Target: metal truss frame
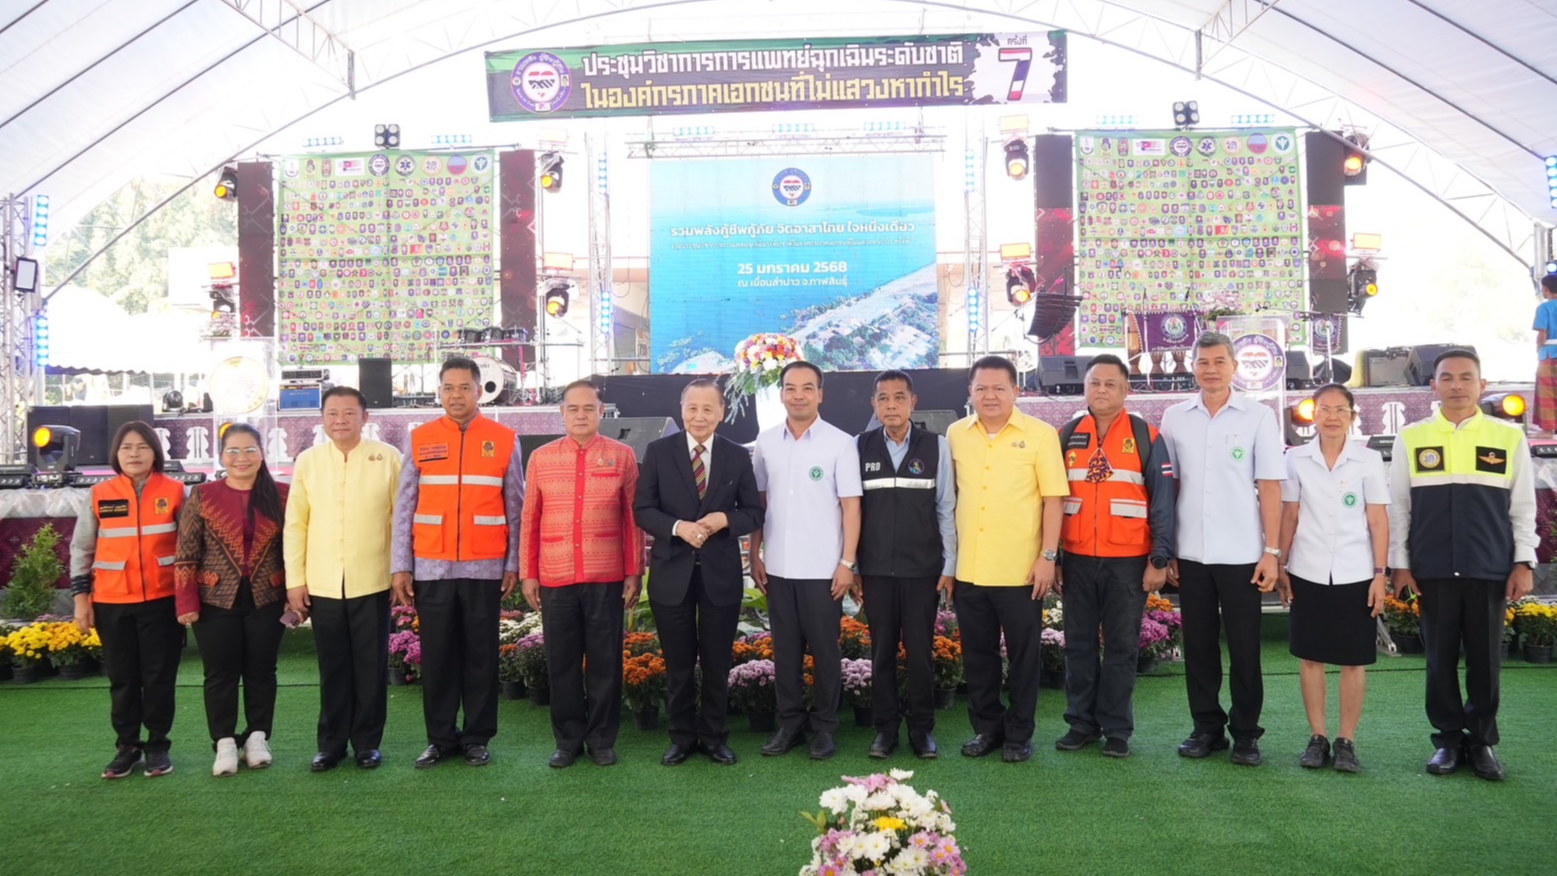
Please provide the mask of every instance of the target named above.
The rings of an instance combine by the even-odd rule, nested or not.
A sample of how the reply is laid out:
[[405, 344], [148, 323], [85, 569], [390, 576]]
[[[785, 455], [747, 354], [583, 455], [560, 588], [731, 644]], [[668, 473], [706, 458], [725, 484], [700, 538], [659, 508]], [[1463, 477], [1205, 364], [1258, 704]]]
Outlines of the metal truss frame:
[[355, 54], [344, 41], [291, 0], [222, 0], [231, 8], [271, 36], [346, 85], [348, 95], [355, 97], [356, 88]]
[[970, 367], [980, 354], [989, 350], [991, 307], [988, 278], [987, 202], [986, 192], [989, 139], [982, 127], [969, 124], [966, 133], [966, 146], [968, 158], [965, 168], [964, 205], [965, 211], [963, 277], [964, 292], [963, 313], [968, 316], [970, 298], [976, 294], [979, 308], [977, 320], [969, 318], [967, 328], [967, 356]]
[[588, 351], [591, 374], [610, 375], [614, 369], [614, 316], [606, 312], [605, 302], [609, 301], [614, 312], [614, 291], [611, 240], [612, 230], [604, 138], [585, 136], [585, 170], [589, 178], [588, 253], [589, 336]]
[[0, 352], [0, 443], [0, 461], [11, 463], [24, 462], [26, 450], [26, 413], [38, 398], [38, 371], [35, 359], [34, 316], [40, 308], [41, 298], [36, 292], [17, 292], [15, 267], [17, 258], [29, 256], [30, 245], [31, 209], [28, 197], [11, 195], [0, 201], [0, 264], [3, 268], [3, 279], [0, 283]]

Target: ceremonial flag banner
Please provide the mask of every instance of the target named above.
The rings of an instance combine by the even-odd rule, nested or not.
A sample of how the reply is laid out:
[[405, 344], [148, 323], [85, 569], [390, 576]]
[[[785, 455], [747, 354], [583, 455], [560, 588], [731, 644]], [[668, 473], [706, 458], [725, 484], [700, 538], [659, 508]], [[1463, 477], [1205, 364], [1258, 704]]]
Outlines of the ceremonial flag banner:
[[1087, 346], [1124, 346], [1126, 313], [1180, 309], [1291, 313], [1307, 309], [1304, 299], [1305, 254], [1296, 139], [1291, 129], [1242, 129], [1231, 131], [1094, 131], [1077, 133], [1079, 236], [1076, 260], [1077, 290], [1087, 296], [1079, 311], [1078, 343]]
[[437, 344], [452, 340], [460, 327], [487, 327], [493, 320], [493, 157], [488, 151], [464, 154], [400, 152], [374, 154], [288, 157], [281, 162], [277, 216], [278, 269], [275, 286], [283, 364], [324, 364], [356, 361], [360, 357], [385, 357], [404, 362], [434, 362]]
[[1067, 101], [1066, 34], [1057, 31], [1044, 33], [944, 35], [857, 39], [759, 40], [616, 45], [561, 49], [503, 51], [485, 55], [491, 120], [508, 121], [547, 117], [576, 117], [843, 108], [1058, 103]]

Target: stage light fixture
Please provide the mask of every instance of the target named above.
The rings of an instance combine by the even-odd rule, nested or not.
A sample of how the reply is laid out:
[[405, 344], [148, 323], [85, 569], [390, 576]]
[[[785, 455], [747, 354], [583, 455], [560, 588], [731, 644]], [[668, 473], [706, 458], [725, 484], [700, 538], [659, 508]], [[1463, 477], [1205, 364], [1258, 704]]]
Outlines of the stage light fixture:
[[14, 288], [17, 293], [31, 293], [36, 291], [39, 280], [39, 263], [33, 259], [19, 256], [14, 262]]
[[1480, 402], [1481, 409], [1486, 415], [1514, 421], [1520, 421], [1526, 413], [1528, 405], [1525, 397], [1517, 392], [1508, 392], [1487, 397]]
[[1027, 175], [1029, 168], [1029, 152], [1025, 138], [1017, 137], [1007, 142], [1005, 147], [1006, 163], [1006, 171], [1009, 177], [1016, 181], [1022, 179]]
[[178, 413], [183, 411], [184, 405], [184, 399], [182, 393], [176, 389], [169, 389], [164, 394], [162, 398], [164, 413]]
[[1301, 425], [1310, 425], [1314, 423], [1316, 407], [1314, 399], [1305, 397], [1292, 406], [1292, 418], [1294, 423]]
[[1019, 307], [1028, 303], [1033, 299], [1036, 288], [1036, 280], [1035, 275], [1031, 268], [1023, 264], [1017, 264], [1008, 268], [1006, 285], [1008, 301], [1014, 306]]
[[539, 183], [542, 189], [549, 192], [556, 192], [561, 189], [564, 159], [560, 154], [553, 152], [542, 154], [540, 161], [541, 170], [539, 177]]
[[232, 314], [236, 312], [237, 296], [232, 283], [228, 282], [214, 282], [208, 287], [208, 292], [212, 305], [213, 317], [224, 314]]
[[1557, 156], [1549, 156], [1545, 158], [1545, 168], [1547, 184], [1552, 207], [1557, 209]]
[[1368, 136], [1360, 132], [1352, 132], [1344, 138], [1346, 142], [1345, 156], [1343, 162], [1343, 180], [1345, 185], [1364, 185], [1367, 181], [1367, 167], [1369, 160], [1366, 150], [1369, 144]]
[[66, 472], [74, 468], [74, 460], [79, 448], [81, 433], [77, 429], [62, 425], [42, 425], [33, 432], [32, 437], [34, 463], [40, 471]]
[[46, 367], [50, 360], [50, 336], [49, 321], [47, 315], [41, 312], [34, 318], [34, 357], [35, 365], [39, 367]]
[[1178, 101], [1173, 104], [1173, 114], [1175, 125], [1181, 128], [1194, 126], [1200, 122], [1200, 115], [1197, 101], [1192, 100], [1188, 101]]
[[399, 125], [394, 123], [374, 125], [374, 146], [380, 148], [398, 148], [401, 141], [401, 130]]
[[230, 165], [224, 167], [214, 188], [214, 194], [217, 198], [225, 200], [236, 200], [237, 175], [236, 168]]
[[50, 196], [39, 194], [34, 199], [32, 230], [33, 234], [33, 246], [35, 250], [40, 250], [46, 247], [48, 240], [49, 208]]
[[1379, 291], [1377, 270], [1367, 263], [1361, 262], [1351, 268], [1348, 277], [1348, 302], [1351, 313], [1360, 315], [1367, 301], [1376, 296]]
[[571, 284], [565, 280], [553, 280], [548, 283], [543, 298], [543, 307], [546, 315], [553, 317], [565, 316], [569, 308], [570, 296], [569, 288]]

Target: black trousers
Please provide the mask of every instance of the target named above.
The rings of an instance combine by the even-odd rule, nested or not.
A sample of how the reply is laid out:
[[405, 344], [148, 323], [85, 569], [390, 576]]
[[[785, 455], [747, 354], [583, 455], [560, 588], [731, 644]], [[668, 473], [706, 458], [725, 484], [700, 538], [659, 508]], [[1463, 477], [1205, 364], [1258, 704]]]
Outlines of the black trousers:
[[139, 603], [116, 604], [99, 602], [94, 604], [96, 626], [102, 645], [104, 670], [110, 685], [111, 708], [110, 717], [119, 745], [137, 746], [143, 744], [140, 735], [143, 725], [146, 730], [145, 749], [154, 751], [171, 749], [169, 735], [175, 716], [175, 689], [184, 638], [181, 625], [177, 622], [174, 596]]
[[813, 732], [835, 733], [838, 725], [837, 712], [842, 695], [841, 649], [839, 641], [843, 604], [831, 596], [831, 580], [783, 578], [769, 575], [768, 603], [775, 664], [776, 719], [779, 728], [792, 734], [806, 729], [807, 715], [804, 700], [804, 658], [808, 648], [813, 660], [814, 704], [808, 721]]
[[[905, 716], [910, 732], [932, 733], [935, 725], [933, 636], [939, 593], [936, 589], [938, 576], [914, 577], [891, 577], [863, 576], [863, 592], [872, 650], [872, 681], [871, 698], [874, 726], [877, 731], [895, 735]], [[900, 700], [897, 661], [900, 642], [906, 654], [907, 688], [906, 702]]]
[[[1256, 740], [1264, 733], [1259, 723], [1263, 702], [1260, 642], [1261, 594], [1252, 581], [1256, 564], [1207, 564], [1178, 560], [1180, 601], [1183, 627], [1186, 688], [1195, 731], [1220, 737], [1225, 729], [1238, 740]], [[1223, 675], [1219, 634], [1225, 630], [1229, 660], [1231, 711], [1224, 711], [1219, 701]]]
[[[1066, 553], [1063, 562], [1067, 710], [1064, 716], [1067, 723], [1078, 731], [1129, 740], [1134, 728], [1132, 698], [1136, 683], [1140, 632], [1147, 594], [1142, 586], [1148, 558], [1096, 558]], [[1100, 658], [1099, 629], [1103, 640]]]
[[[965, 675], [969, 691], [969, 718], [975, 733], [999, 737], [1012, 744], [1029, 743], [1034, 731], [1041, 661], [1042, 602], [1033, 599], [1030, 586], [1000, 587], [979, 586], [960, 580], [956, 584], [954, 604], [961, 630]], [[1000, 639], [1004, 631], [1009, 670], [1009, 707], [1001, 699], [1002, 667]]]
[[[501, 587], [499, 579], [463, 579], [423, 580], [415, 583], [415, 603], [420, 623], [424, 717], [428, 743], [448, 749], [461, 745], [488, 744], [497, 731], [498, 675], [498, 648]], [[464, 715], [463, 729], [457, 724], [462, 706]]]
[[[1501, 643], [1506, 606], [1506, 581], [1450, 579], [1446, 580], [1418, 580], [1421, 596], [1421, 626], [1427, 660], [1426, 713], [1436, 732], [1431, 735], [1436, 748], [1459, 746], [1467, 735], [1472, 745], [1495, 745], [1500, 741], [1496, 720], [1500, 697]], [[1465, 656], [1465, 697], [1462, 701], [1459, 679], [1459, 655], [1463, 643]]]
[[387, 650], [390, 622], [390, 593], [386, 591], [365, 596], [341, 599], [311, 596], [311, 616], [320, 674], [320, 714], [316, 741], [319, 752], [345, 752], [348, 742], [357, 753], [380, 748], [387, 712]]
[[[251, 587], [246, 581], [239, 588], [233, 607], [227, 609], [201, 604], [199, 618], [193, 625], [204, 668], [204, 699], [209, 732], [213, 741], [232, 736], [241, 747], [249, 734], [258, 731], [272, 736], [277, 688], [277, 657], [285, 628], [279, 622], [285, 608], [285, 599], [279, 599], [261, 607], [255, 607]], [[247, 726], [241, 734], [237, 733], [238, 707], [240, 679], [242, 686], [243, 711]]]
[[622, 704], [624, 620], [624, 591], [622, 581], [611, 583], [587, 583], [541, 588], [541, 611], [551, 697], [550, 713], [556, 748], [577, 753], [586, 743], [592, 751], [614, 747], [619, 729]]
[[[663, 651], [668, 677], [669, 736], [673, 743], [689, 747], [699, 741], [709, 746], [727, 743], [728, 679], [740, 609], [739, 602], [728, 605], [715, 605], [708, 600], [703, 567], [699, 564], [694, 567], [685, 597], [678, 605], [650, 600]], [[702, 666], [701, 690], [697, 684], [697, 666]]]

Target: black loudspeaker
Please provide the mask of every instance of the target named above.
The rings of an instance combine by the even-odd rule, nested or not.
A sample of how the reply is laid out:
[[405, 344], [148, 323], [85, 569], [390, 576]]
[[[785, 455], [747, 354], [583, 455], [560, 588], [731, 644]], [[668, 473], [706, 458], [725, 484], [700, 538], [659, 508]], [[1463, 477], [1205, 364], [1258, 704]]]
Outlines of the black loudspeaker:
[[1362, 385], [1369, 387], [1406, 386], [1411, 385], [1407, 372], [1407, 360], [1411, 351], [1402, 347], [1395, 347], [1384, 349], [1371, 349], [1362, 351], [1357, 358], [1362, 369]]
[[1463, 349], [1475, 354], [1475, 348], [1470, 345], [1448, 344], [1430, 344], [1411, 347], [1407, 361], [1406, 370], [1411, 386], [1427, 386], [1433, 378], [1434, 360], [1444, 352], [1453, 349]]
[[1084, 378], [1091, 356], [1046, 356], [1039, 361], [1038, 380], [1045, 395], [1082, 395], [1084, 391]]
[[649, 443], [661, 437], [679, 431], [673, 420], [667, 417], [604, 418], [600, 425], [600, 434], [628, 445], [632, 448], [637, 459], [641, 463]]
[[520, 444], [522, 465], [527, 470], [530, 457], [537, 448], [566, 436], [553, 434], [549, 435], [533, 435], [526, 434], [517, 436]]
[[389, 409], [394, 406], [392, 372], [392, 360], [385, 358], [361, 358], [358, 362], [358, 388], [366, 400], [368, 409]]
[[1311, 293], [1310, 298], [1313, 310], [1328, 313], [1345, 313], [1350, 309], [1346, 279], [1311, 279], [1310, 284]]
[[1314, 386], [1313, 373], [1305, 351], [1299, 350], [1288, 350], [1286, 361], [1286, 389], [1291, 390], [1303, 390], [1310, 389]]
[[1032, 165], [1035, 190], [1035, 208], [1073, 208], [1073, 176], [1076, 159], [1073, 146], [1073, 138], [1067, 134], [1046, 134], [1033, 137]]
[[1307, 202], [1311, 205], [1339, 205], [1344, 203], [1344, 190], [1345, 180], [1343, 166], [1346, 156], [1346, 147], [1343, 141], [1323, 131], [1313, 131], [1305, 134]]
[[1345, 385], [1351, 380], [1354, 368], [1344, 360], [1338, 357], [1329, 357], [1321, 360], [1314, 370], [1314, 383], [1316, 387], [1328, 383], [1339, 383]]
[[911, 422], [939, 435], [946, 435], [950, 426], [962, 417], [958, 412], [949, 410], [928, 410], [924, 411], [915, 411], [911, 416]]

